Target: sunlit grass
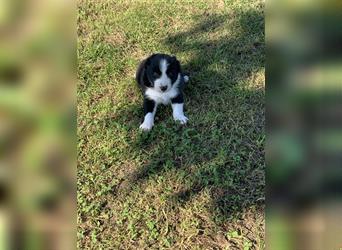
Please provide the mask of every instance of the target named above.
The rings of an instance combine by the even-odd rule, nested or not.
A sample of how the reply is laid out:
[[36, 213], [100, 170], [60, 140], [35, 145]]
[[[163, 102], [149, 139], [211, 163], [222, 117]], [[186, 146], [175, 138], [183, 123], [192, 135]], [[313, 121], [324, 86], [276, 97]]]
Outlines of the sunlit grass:
[[[79, 67], [78, 104], [78, 244], [80, 248], [127, 249], [184, 249], [264, 249], [264, 218], [263, 213], [264, 191], [264, 54], [264, 32], [263, 1], [230, 1], [180, 1], [165, 3], [154, 1], [79, 1], [78, 32], [78, 63]], [[143, 133], [138, 130], [142, 117], [141, 95], [134, 81], [134, 72], [139, 61], [154, 51], [175, 54], [190, 74], [191, 80], [185, 91], [186, 99], [186, 113], [190, 119], [188, 126], [182, 127], [172, 120], [170, 107], [162, 107], [158, 110], [155, 125], [151, 133]]]

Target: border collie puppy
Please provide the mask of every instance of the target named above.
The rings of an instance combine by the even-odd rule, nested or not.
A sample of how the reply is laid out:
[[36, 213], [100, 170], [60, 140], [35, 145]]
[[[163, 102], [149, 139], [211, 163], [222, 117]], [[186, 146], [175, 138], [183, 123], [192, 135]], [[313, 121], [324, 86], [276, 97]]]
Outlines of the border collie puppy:
[[189, 80], [189, 76], [182, 74], [180, 63], [175, 56], [171, 56], [164, 54], [153, 54], [141, 62], [136, 73], [136, 80], [143, 93], [144, 99], [143, 105], [144, 111], [144, 120], [140, 127], [140, 129], [147, 131], [153, 127], [154, 123], [154, 119], [158, 105], [162, 104], [166, 105], [171, 103], [173, 112], [173, 117], [175, 121], [178, 121], [182, 124], [186, 124], [188, 118], [184, 115], [183, 110], [184, 101], [183, 96], [183, 88], [185, 84]]

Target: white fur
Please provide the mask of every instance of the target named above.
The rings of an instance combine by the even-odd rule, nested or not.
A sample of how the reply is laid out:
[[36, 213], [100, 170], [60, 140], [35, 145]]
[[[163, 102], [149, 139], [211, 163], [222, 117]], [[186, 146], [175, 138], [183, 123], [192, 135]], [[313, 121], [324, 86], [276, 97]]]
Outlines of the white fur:
[[143, 123], [141, 124], [139, 128], [146, 131], [151, 130], [154, 124], [154, 119], [157, 108], [157, 104], [156, 104], [152, 113], [150, 112], [145, 115]]
[[183, 78], [185, 83], [187, 83], [189, 80], [189, 76], [185, 75], [184, 76]]
[[168, 64], [166, 60], [164, 59], [165, 60], [161, 60], [160, 63], [159, 67], [161, 72], [161, 74], [160, 78], [156, 79], [154, 82], [154, 89], [157, 91], [162, 92], [160, 88], [166, 86], [167, 88], [167, 90], [170, 89], [171, 85], [171, 79], [168, 77], [166, 72], [168, 68]]
[[145, 93], [146, 97], [154, 101], [158, 104], [160, 103], [164, 104], [168, 104], [170, 103], [172, 98], [176, 97], [178, 95], [178, 91], [177, 89], [180, 82], [180, 74], [178, 74], [178, 77], [176, 81], [172, 86], [171, 88], [164, 92], [159, 91], [154, 88], [147, 88], [146, 92]]
[[188, 118], [184, 115], [183, 110], [183, 103], [175, 103], [177, 104], [172, 104], [173, 113], [173, 117], [175, 121], [179, 121], [182, 124], [186, 124], [188, 120]]

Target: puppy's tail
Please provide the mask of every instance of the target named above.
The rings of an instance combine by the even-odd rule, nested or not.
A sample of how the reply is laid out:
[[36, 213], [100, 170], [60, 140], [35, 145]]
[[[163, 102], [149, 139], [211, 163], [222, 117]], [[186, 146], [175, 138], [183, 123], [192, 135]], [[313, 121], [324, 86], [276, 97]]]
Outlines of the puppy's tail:
[[188, 83], [190, 79], [189, 75], [187, 74], [183, 74], [183, 77], [184, 83]]

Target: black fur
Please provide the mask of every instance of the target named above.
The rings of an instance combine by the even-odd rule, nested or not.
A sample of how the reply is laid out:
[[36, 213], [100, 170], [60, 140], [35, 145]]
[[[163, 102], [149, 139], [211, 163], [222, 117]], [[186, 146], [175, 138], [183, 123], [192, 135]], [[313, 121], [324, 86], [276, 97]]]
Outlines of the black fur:
[[181, 91], [177, 96], [171, 99], [171, 103], [184, 103], [183, 93]]
[[153, 112], [154, 108], [156, 104], [155, 103], [153, 100], [149, 100], [148, 98], [144, 98], [143, 109], [144, 107], [144, 115], [145, 115], [150, 112]]
[[[184, 104], [183, 89], [186, 83], [185, 79], [189, 77], [185, 75], [182, 72], [180, 63], [175, 56], [172, 56], [164, 54], [153, 54], [141, 62], [137, 68], [136, 77], [136, 81], [142, 92], [144, 97], [143, 105], [146, 122], [140, 126], [147, 130], [151, 129], [151, 122], [154, 118], [156, 107], [159, 103], [166, 104], [170, 103], [173, 104]], [[186, 123], [187, 118], [183, 114], [182, 107], [180, 111], [176, 111], [177, 115], [174, 115], [174, 119], [180, 119], [181, 122]], [[165, 60], [166, 62], [167, 68], [161, 67], [162, 63], [160, 63]], [[177, 110], [179, 110], [178, 106]]]
[[180, 63], [175, 56], [170, 56], [166, 54], [153, 54], [147, 58], [140, 63], [137, 70], [136, 75], [136, 81], [143, 92], [148, 87], [154, 87], [154, 80], [159, 77], [155, 77], [154, 73], [159, 70], [159, 63], [162, 59], [166, 59], [170, 64], [169, 68], [168, 75], [172, 81], [172, 85], [176, 81], [178, 73], [180, 73], [182, 77], [181, 78], [180, 88], [184, 87], [185, 82], [184, 81], [184, 76], [185, 76], [182, 72], [181, 68]]

